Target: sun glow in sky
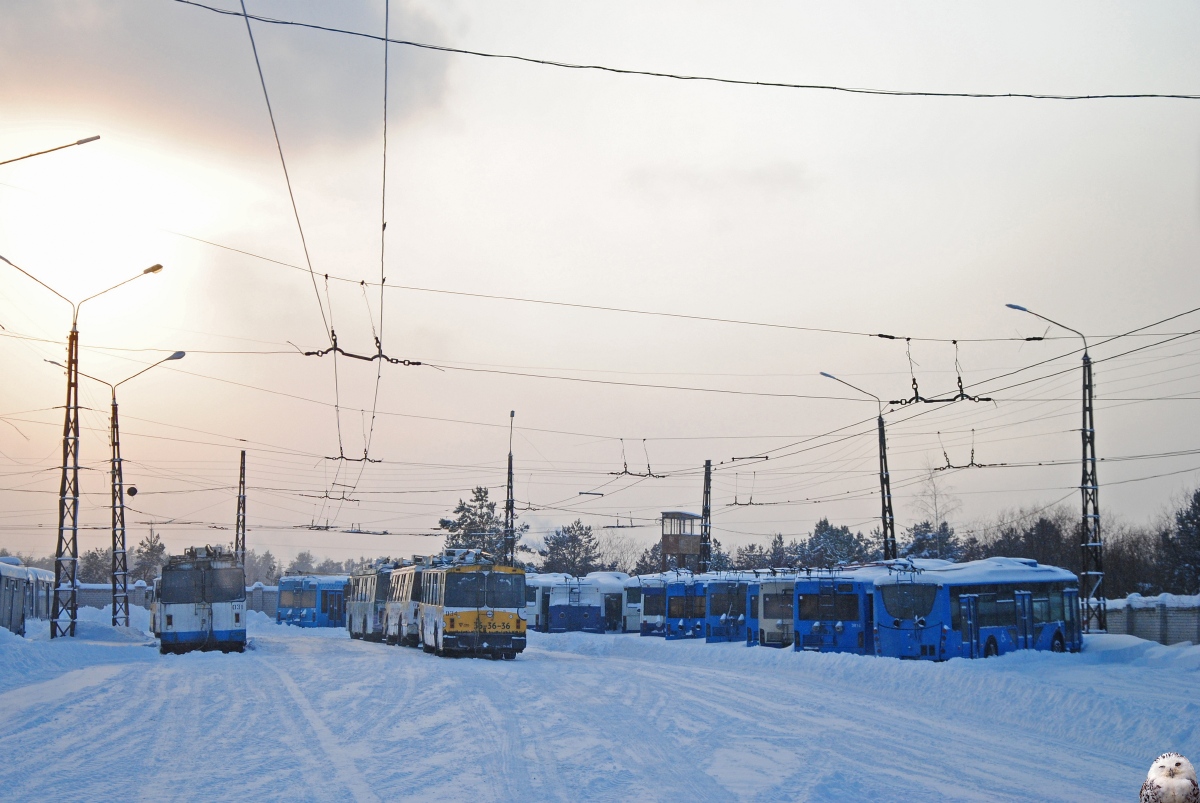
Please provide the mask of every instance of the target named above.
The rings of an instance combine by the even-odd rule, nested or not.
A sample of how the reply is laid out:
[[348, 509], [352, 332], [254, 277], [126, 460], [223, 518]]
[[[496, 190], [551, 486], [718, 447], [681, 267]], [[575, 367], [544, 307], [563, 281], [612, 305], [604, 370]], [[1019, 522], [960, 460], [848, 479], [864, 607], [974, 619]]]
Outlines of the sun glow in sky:
[[[114, 382], [178, 348], [189, 353], [121, 388], [125, 480], [138, 486], [129, 540], [134, 543], [154, 521], [171, 548], [230, 539], [238, 450], [248, 449], [250, 546], [288, 556], [305, 547], [329, 557], [426, 552], [439, 543], [430, 528], [477, 484], [502, 500], [509, 410], [517, 410], [516, 484], [521, 516], [538, 533], [580, 517], [596, 526], [632, 519], [648, 544], [658, 510], [699, 508], [702, 461], [720, 463], [714, 487], [715, 533], [726, 546], [807, 533], [820, 516], [869, 532], [878, 514], [873, 402], [818, 376], [828, 370], [891, 400], [955, 389], [955, 346], [923, 341], [905, 341], [635, 315], [423, 292], [415, 287], [959, 341], [958, 358], [967, 384], [1057, 357], [1046, 365], [980, 387], [998, 402], [902, 409], [888, 415], [899, 522], [912, 523], [914, 483], [928, 466], [950, 460], [1048, 465], [945, 472], [962, 505], [953, 524], [967, 530], [1007, 509], [1077, 501], [1079, 437], [1076, 340], [970, 342], [1044, 334], [1041, 322], [1003, 307], [1017, 301], [1086, 332], [1094, 342], [1200, 305], [1200, 100], [1070, 102], [873, 97], [694, 83], [566, 70], [393, 46], [390, 50], [385, 290], [380, 300], [380, 267], [383, 45], [373, 41], [256, 22], [254, 31], [316, 278], [309, 276], [243, 21], [168, 0], [11, 2], [0, 30], [0, 160], [98, 134], [100, 141], [0, 167], [0, 254], [77, 300], [160, 262], [166, 269], [86, 304], [80, 318], [81, 370]], [[706, 4], [393, 3], [392, 36], [457, 47], [662, 71], [839, 85], [1001, 92], [1200, 92], [1200, 10], [1188, 3], [949, 5]], [[54, 548], [63, 391], [60, 368], [70, 309], [24, 276], [0, 265], [0, 475], [0, 545], [45, 555]], [[1196, 449], [1197, 338], [1193, 336], [1097, 364], [1099, 453], [1108, 459]], [[1104, 511], [1144, 521], [1200, 478], [1200, 454], [1110, 462], [1100, 467]], [[83, 550], [107, 543], [107, 389], [85, 381]], [[251, 13], [382, 33], [383, 3], [250, 2]], [[384, 366], [376, 400], [375, 364], [299, 355], [329, 345], [322, 309], [346, 350], [370, 354], [381, 326], [385, 353], [441, 366]], [[1199, 327], [1195, 315], [1093, 350], [1097, 360]], [[373, 536], [296, 528], [324, 522], [392, 533]], [[361, 456], [369, 438], [372, 464], [326, 460]], [[772, 452], [771, 461], [731, 461]]]

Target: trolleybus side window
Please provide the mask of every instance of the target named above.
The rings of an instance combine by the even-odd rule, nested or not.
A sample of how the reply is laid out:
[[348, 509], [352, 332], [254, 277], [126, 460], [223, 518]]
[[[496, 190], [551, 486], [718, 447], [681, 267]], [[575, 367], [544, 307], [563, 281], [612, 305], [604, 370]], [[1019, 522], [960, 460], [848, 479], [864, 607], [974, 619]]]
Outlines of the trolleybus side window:
[[885, 585], [880, 588], [885, 608], [888, 614], [895, 619], [910, 620], [926, 617], [932, 610], [939, 587], [933, 585], [912, 583], [899, 583], [891, 585]]
[[1049, 617], [1050, 621], [1060, 622], [1065, 621], [1064, 610], [1064, 598], [1062, 589], [1056, 585], [1049, 593]]
[[512, 608], [524, 605], [521, 599], [525, 596], [523, 575], [498, 572], [490, 572], [487, 576], [486, 584], [487, 588], [487, 604], [494, 608]]
[[626, 595], [628, 604], [636, 604], [641, 602], [642, 598], [641, 588], [637, 586], [633, 586], [626, 589]]
[[647, 594], [644, 598], [644, 605], [643, 614], [646, 616], [663, 616], [665, 612], [665, 596], [662, 594]]

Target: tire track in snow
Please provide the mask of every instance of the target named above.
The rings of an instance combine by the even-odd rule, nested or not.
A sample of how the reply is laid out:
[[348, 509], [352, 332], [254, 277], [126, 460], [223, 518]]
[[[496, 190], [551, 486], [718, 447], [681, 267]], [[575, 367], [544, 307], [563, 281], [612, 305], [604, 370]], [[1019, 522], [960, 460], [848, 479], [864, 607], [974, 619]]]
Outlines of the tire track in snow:
[[314, 733], [320, 746], [331, 764], [339, 780], [350, 792], [358, 803], [379, 803], [379, 799], [363, 778], [350, 754], [339, 742], [291, 677], [284, 671], [269, 661], [261, 662], [273, 671]]

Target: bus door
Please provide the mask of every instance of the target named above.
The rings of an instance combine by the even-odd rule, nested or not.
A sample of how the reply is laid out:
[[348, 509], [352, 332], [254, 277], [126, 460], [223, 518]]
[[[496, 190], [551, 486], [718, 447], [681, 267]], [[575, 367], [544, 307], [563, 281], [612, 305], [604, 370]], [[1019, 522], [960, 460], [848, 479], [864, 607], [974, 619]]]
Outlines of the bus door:
[[1068, 642], [1068, 649], [1074, 652], [1080, 650], [1082, 646], [1082, 639], [1080, 629], [1080, 620], [1078, 590], [1073, 588], [1068, 588], [1063, 591], [1066, 635]]
[[970, 658], [980, 658], [978, 610], [978, 594], [963, 594], [959, 596], [961, 627], [961, 631], [963, 642], [963, 657]]
[[1017, 649], [1031, 649], [1033, 645], [1033, 625], [1032, 602], [1032, 591], [1014, 591], [1014, 596], [1017, 637]]
[[343, 618], [343, 593], [339, 591], [327, 591], [326, 594], [328, 598], [328, 607], [329, 609], [328, 618], [331, 624], [335, 626], [340, 626]]

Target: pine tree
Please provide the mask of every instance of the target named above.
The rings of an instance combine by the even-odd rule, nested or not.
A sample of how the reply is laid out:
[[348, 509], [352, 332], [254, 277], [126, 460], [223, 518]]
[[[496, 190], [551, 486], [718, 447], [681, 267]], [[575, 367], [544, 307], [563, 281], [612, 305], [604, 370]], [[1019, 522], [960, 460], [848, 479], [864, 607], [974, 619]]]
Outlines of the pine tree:
[[158, 576], [159, 570], [166, 562], [166, 547], [161, 541], [161, 537], [152, 530], [149, 535], [140, 541], [135, 551], [135, 557], [133, 569], [129, 573], [131, 580], [142, 580], [149, 584]]
[[1200, 592], [1200, 489], [1196, 489], [1183, 507], [1176, 511], [1172, 528], [1161, 536], [1161, 566], [1160, 575], [1164, 578], [1166, 590], [1181, 594], [1195, 594]]
[[79, 573], [79, 582], [92, 584], [110, 583], [112, 578], [112, 548], [96, 548], [85, 552], [80, 556]]
[[329, 558], [325, 558], [318, 564], [314, 567], [314, 573], [320, 575], [339, 575], [344, 572], [344, 563]]
[[545, 538], [545, 547], [540, 554], [545, 558], [542, 569], [545, 572], [558, 572], [580, 577], [600, 568], [600, 561], [597, 542], [590, 525], [585, 525], [578, 519], [571, 524], [559, 528]]
[[769, 563], [769, 554], [760, 544], [751, 544], [737, 548], [734, 562], [737, 569], [744, 570], [749, 570], [770, 568]]
[[867, 561], [871, 554], [871, 546], [861, 533], [853, 534], [845, 524], [839, 527], [833, 526], [826, 517], [816, 523], [812, 533], [803, 548], [800, 561], [806, 565], [818, 567], [826, 567], [844, 563], [859, 563]]
[[956, 561], [961, 557], [962, 547], [953, 529], [944, 520], [936, 528], [928, 520], [913, 525], [905, 530], [906, 543], [901, 552], [903, 557], [924, 559], [933, 558]]
[[[449, 533], [445, 542], [445, 548], [481, 549], [497, 558], [505, 554], [505, 539], [503, 518], [496, 515], [496, 502], [489, 501], [489, 489], [481, 486], [474, 489], [470, 502], [460, 501], [454, 511], [455, 519], [442, 518], [438, 526]], [[528, 530], [528, 525], [523, 524], [515, 527], [514, 537], [518, 542]]]
[[289, 564], [287, 570], [288, 574], [313, 574], [315, 567], [315, 556], [309, 551], [305, 550], [297, 554], [295, 558]]
[[638, 575], [654, 574], [661, 572], [661, 542], [655, 542], [651, 547], [643, 551], [641, 556], [636, 563], [631, 574]]
[[734, 566], [734, 562], [729, 552], [723, 549], [721, 543], [715, 538], [711, 538], [711, 550], [709, 567], [710, 571], [718, 572], [731, 570]]

